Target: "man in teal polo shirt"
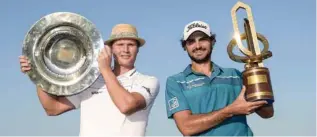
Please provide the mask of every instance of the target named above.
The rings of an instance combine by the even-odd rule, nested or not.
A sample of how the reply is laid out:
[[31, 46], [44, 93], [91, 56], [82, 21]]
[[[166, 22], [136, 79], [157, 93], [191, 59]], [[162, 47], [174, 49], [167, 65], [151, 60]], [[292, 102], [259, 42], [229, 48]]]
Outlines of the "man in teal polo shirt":
[[181, 72], [172, 76], [168, 77], [166, 84], [166, 92], [165, 96], [166, 102], [166, 106], [168, 118], [174, 119], [178, 128], [183, 135], [188, 136], [194, 135], [195, 136], [253, 136], [253, 133], [248, 124], [247, 125], [246, 115], [256, 112], [260, 116], [263, 118], [269, 118], [273, 116], [274, 112], [273, 106], [264, 101], [251, 102], [247, 102], [244, 97], [245, 92], [245, 88], [242, 84], [241, 72], [236, 69], [230, 68], [223, 68], [219, 66], [210, 59], [213, 47], [216, 41], [215, 38], [215, 34], [211, 33], [209, 25], [207, 23], [200, 21], [193, 21], [185, 26], [183, 37], [181, 41], [183, 48], [188, 54], [192, 62]]

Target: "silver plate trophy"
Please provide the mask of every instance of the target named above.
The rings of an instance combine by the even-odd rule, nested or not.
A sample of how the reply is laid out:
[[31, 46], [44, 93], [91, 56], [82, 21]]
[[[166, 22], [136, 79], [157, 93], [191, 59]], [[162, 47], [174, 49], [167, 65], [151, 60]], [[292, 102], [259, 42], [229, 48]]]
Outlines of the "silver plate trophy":
[[31, 64], [31, 70], [27, 73], [30, 79], [37, 85], [43, 88], [47, 93], [58, 96], [70, 96], [81, 92], [92, 84], [100, 74], [98, 68], [98, 64], [97, 59], [99, 51], [104, 45], [101, 35], [96, 28], [94, 24], [84, 17], [74, 13], [66, 12], [57, 12], [44, 16], [33, 25], [25, 37], [23, 45], [23, 55], [27, 56]]

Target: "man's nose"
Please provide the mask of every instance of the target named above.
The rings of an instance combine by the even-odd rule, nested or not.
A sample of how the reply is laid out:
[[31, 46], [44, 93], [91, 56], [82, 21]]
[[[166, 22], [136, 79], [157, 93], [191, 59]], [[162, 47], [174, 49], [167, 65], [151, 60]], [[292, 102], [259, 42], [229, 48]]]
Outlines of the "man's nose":
[[196, 39], [195, 43], [195, 47], [198, 49], [202, 48], [201, 47], [201, 45], [198, 39], [197, 41]]
[[124, 51], [122, 52], [129, 52], [129, 48], [128, 45], [124, 45], [122, 50]]

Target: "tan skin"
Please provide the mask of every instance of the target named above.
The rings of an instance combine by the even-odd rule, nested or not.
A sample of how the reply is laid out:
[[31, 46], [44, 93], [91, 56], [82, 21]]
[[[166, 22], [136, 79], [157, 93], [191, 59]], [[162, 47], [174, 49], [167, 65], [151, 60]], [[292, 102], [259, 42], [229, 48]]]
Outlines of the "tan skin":
[[[145, 108], [146, 104], [145, 100], [142, 95], [136, 92], [129, 92], [121, 86], [116, 77], [117, 76], [126, 72], [134, 68], [134, 63], [137, 57], [138, 49], [137, 43], [135, 40], [127, 39], [120, 39], [122, 40], [115, 41], [111, 47], [107, 46], [102, 50], [98, 58], [99, 68], [100, 71], [103, 76], [111, 98], [120, 111], [121, 112], [128, 115], [133, 113], [141, 109]], [[114, 67], [114, 71], [112, 71], [111, 66], [111, 62], [112, 54], [114, 55], [115, 63]]]
[[[267, 105], [267, 101], [247, 102], [244, 97], [245, 91], [245, 85], [243, 87], [240, 94], [234, 102], [228, 106], [218, 110], [209, 113], [203, 114], [192, 114], [191, 110], [187, 110], [176, 112], [173, 116], [178, 128], [184, 136], [188, 136], [197, 134], [214, 127], [222, 122], [227, 119], [235, 115], [248, 115], [255, 112], [263, 118], [269, 118], [273, 116], [274, 110], [272, 105]], [[212, 50], [210, 46], [211, 42], [209, 38], [204, 35], [198, 35], [191, 39], [195, 39], [186, 43], [185, 50], [193, 57], [197, 59], [202, 59], [208, 55], [210, 50]], [[197, 72], [204, 74], [211, 77], [211, 65], [210, 60], [202, 63], [197, 63], [194, 61], [192, 61], [192, 69]], [[195, 50], [196, 49], [203, 49], [201, 50]]]
[[[112, 46], [105, 45], [99, 54], [98, 59], [99, 68], [102, 75], [105, 81], [110, 96], [114, 103], [120, 111], [122, 113], [126, 115], [132, 114], [146, 107], [146, 103], [144, 97], [138, 93], [133, 91], [129, 92], [122, 87], [119, 83], [116, 77], [134, 68], [134, 63], [136, 59], [138, 51], [138, 46], [136, 41], [132, 39], [121, 39], [114, 41]], [[71, 102], [65, 97], [60, 97], [52, 96], [48, 94], [41, 88], [37, 86], [37, 93], [40, 101], [48, 116], [56, 116], [71, 110], [75, 108]], [[19, 60], [22, 72], [25, 73], [31, 70], [31, 65], [28, 61], [27, 57], [23, 56], [19, 56]], [[111, 68], [111, 61], [112, 55], [115, 59], [113, 71]]]

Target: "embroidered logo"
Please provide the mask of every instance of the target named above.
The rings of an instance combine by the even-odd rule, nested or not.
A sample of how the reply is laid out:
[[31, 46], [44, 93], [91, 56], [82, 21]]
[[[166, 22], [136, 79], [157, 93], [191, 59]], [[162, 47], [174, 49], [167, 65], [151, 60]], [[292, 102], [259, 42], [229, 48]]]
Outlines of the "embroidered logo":
[[102, 91], [92, 91], [91, 93], [92, 95], [102, 93]]
[[168, 101], [169, 107], [169, 109], [170, 111], [174, 109], [179, 107], [178, 99], [175, 97], [174, 97]]
[[201, 78], [197, 78], [189, 81], [176, 81], [179, 83], [183, 86], [184, 89], [189, 90], [193, 88], [202, 86], [206, 84], [205, 79], [204, 77], [199, 77]]
[[205, 83], [203, 82], [201, 83], [199, 83], [195, 84], [197, 83], [188, 84], [187, 88], [190, 89], [197, 87], [203, 86]]
[[190, 25], [187, 27], [187, 31], [188, 33], [191, 29], [199, 27], [202, 28], [207, 29], [207, 26], [206, 26], [202, 24], [196, 23], [194, 23]]

